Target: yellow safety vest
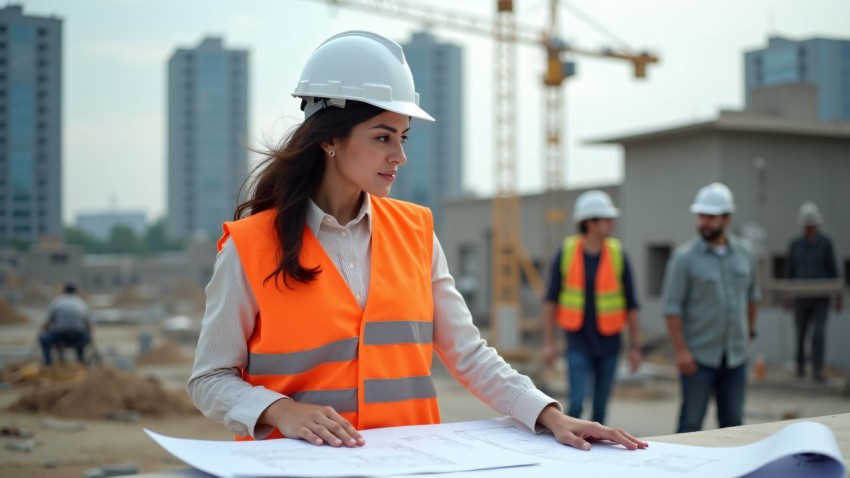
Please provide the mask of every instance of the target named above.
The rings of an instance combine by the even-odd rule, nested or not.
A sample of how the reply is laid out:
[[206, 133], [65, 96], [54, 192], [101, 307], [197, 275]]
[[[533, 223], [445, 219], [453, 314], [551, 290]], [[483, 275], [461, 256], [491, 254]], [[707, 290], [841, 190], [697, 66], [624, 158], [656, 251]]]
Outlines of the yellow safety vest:
[[[595, 289], [596, 309], [596, 323], [598, 331], [603, 335], [614, 335], [621, 332], [626, 322], [626, 303], [622, 278], [624, 262], [621, 244], [618, 240], [610, 237], [604, 240], [597, 272]], [[578, 332], [584, 323], [585, 273], [583, 248], [581, 236], [574, 235], [566, 237], [563, 246], [561, 264], [562, 284], [558, 300], [557, 320], [561, 327], [571, 332]]]

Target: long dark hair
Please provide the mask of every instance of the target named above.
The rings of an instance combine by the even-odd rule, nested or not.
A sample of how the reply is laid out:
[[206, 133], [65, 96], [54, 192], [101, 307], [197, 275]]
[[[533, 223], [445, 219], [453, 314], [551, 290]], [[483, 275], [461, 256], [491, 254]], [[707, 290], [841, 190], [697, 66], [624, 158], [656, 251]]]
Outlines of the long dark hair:
[[353, 127], [383, 112], [380, 108], [361, 102], [347, 101], [345, 108], [329, 107], [316, 113], [286, 135], [279, 145], [260, 152], [265, 157], [255, 168], [242, 187], [248, 187], [250, 197], [236, 207], [234, 221], [270, 209], [276, 209], [275, 228], [280, 244], [278, 267], [265, 278], [264, 283], [273, 278], [279, 288], [278, 278], [282, 278], [285, 285], [290, 288], [288, 278], [307, 284], [316, 279], [321, 270], [319, 266], [309, 269], [302, 266], [299, 260], [303, 230], [305, 226], [308, 200], [320, 184], [325, 171], [325, 155], [320, 143], [347, 139]]

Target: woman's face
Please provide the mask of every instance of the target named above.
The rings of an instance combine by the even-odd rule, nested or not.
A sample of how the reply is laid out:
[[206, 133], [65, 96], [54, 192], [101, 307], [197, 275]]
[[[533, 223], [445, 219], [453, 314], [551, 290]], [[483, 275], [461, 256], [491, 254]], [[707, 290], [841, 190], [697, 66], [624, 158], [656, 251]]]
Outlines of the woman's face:
[[328, 172], [339, 176], [341, 183], [379, 197], [384, 197], [388, 195], [398, 173], [398, 168], [406, 162], [406, 158], [403, 147], [409, 127], [409, 117], [396, 113], [386, 111], [355, 126], [347, 139], [330, 148], [336, 150], [335, 156], [328, 164]]

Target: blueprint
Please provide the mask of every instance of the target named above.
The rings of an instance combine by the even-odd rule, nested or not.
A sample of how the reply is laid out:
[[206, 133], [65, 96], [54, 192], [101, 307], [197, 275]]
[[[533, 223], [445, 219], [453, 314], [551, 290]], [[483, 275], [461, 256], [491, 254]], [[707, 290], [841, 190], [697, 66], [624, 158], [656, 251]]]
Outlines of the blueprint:
[[758, 442], [743, 446], [719, 448], [651, 442], [647, 449], [630, 451], [611, 443], [594, 443], [591, 451], [582, 451], [559, 444], [548, 434], [533, 434], [511, 418], [361, 431], [367, 446], [353, 449], [311, 445], [301, 440], [270, 440], [255, 442], [221, 442], [169, 438], [146, 430], [149, 435], [171, 453], [193, 467], [216, 476], [231, 478], [264, 477], [337, 477], [396, 476], [420, 473], [443, 473], [446, 478], [502, 478], [531, 475], [535, 478], [574, 476], [648, 478], [680, 477], [686, 475], [690, 478], [706, 477], [715, 478], [744, 476], [759, 477], [846, 477], [844, 461], [831, 430], [824, 425], [812, 422], [794, 423]]

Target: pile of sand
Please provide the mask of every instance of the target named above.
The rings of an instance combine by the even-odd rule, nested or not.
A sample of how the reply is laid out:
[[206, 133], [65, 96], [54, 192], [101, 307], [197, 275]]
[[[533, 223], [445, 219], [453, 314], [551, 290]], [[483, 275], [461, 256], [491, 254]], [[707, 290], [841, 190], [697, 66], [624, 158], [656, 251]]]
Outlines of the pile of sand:
[[28, 322], [28, 318], [19, 312], [10, 304], [4, 300], [0, 299], [0, 324], [19, 324]]
[[157, 381], [147, 378], [142, 378], [115, 368], [103, 366], [90, 369], [83, 380], [73, 384], [60, 384], [39, 386], [28, 392], [22, 393], [18, 401], [9, 408], [10, 411], [47, 413], [54, 416], [73, 418], [104, 418], [109, 412], [120, 411], [136, 411], [145, 415], [160, 416], [197, 412], [185, 394], [165, 390]]
[[163, 342], [162, 344], [137, 357], [136, 363], [140, 365], [151, 364], [178, 363], [186, 360], [185, 356], [180, 349], [180, 347], [172, 342]]

